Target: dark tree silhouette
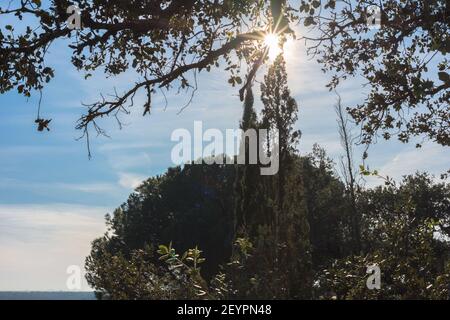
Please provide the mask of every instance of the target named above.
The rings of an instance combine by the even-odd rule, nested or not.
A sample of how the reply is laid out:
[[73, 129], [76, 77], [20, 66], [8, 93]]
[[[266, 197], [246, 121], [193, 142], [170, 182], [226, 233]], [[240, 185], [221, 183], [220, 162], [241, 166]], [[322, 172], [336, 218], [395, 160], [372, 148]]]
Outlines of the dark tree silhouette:
[[[396, 135], [401, 142], [408, 142], [412, 136], [426, 137], [444, 146], [450, 146], [450, 82], [448, 56], [450, 49], [450, 8], [447, 0], [409, 0], [405, 1], [389, 0], [380, 1], [324, 0], [307, 0], [302, 2], [301, 10], [309, 15], [305, 20], [305, 25], [316, 28], [316, 36], [307, 37], [310, 53], [317, 55], [325, 70], [334, 73], [330, 86], [332, 90], [344, 79], [357, 75], [363, 76], [369, 86], [370, 93], [363, 104], [349, 108], [350, 113], [363, 130], [362, 143], [371, 143], [379, 133], [387, 140]], [[379, 29], [371, 30], [368, 23], [368, 8], [375, 4], [381, 12], [381, 24]], [[321, 3], [326, 10], [316, 10]]]
[[[240, 97], [242, 102], [258, 70], [267, 58], [264, 37], [267, 33], [293, 34], [292, 26], [301, 19], [306, 26], [317, 27], [316, 37], [302, 36], [309, 41], [309, 53], [319, 55], [325, 71], [336, 73], [329, 85], [333, 88], [348, 76], [361, 75], [367, 80], [371, 90], [364, 103], [349, 109], [351, 116], [362, 126], [362, 143], [371, 143], [380, 132], [386, 140], [395, 134], [402, 142], [408, 142], [412, 136], [427, 137], [445, 146], [450, 145], [449, 122], [450, 77], [448, 72], [449, 32], [449, 8], [445, 0], [409, 1], [382, 0], [382, 28], [372, 32], [368, 27], [367, 7], [380, 2], [368, 0], [363, 1], [305, 0], [300, 2], [285, 0], [166, 0], [162, 1], [82, 0], [51, 0], [45, 3], [39, 0], [0, 3], [0, 16], [14, 22], [0, 28], [0, 93], [14, 89], [28, 97], [34, 90], [41, 90], [56, 74], [46, 56], [49, 48], [57, 40], [69, 38], [73, 65], [88, 76], [95, 70], [102, 70], [109, 76], [116, 76], [131, 69], [138, 73], [134, 85], [124, 92], [101, 97], [100, 101], [89, 106], [86, 114], [80, 118], [77, 127], [86, 133], [90, 125], [102, 133], [96, 121], [101, 118], [127, 113], [136, 94], [141, 91], [148, 94], [143, 106], [145, 115], [152, 109], [151, 96], [174, 87], [194, 91], [197, 86], [196, 74], [201, 71], [219, 67], [222, 62], [230, 73], [229, 84], [241, 86]], [[67, 26], [68, 14], [66, 10], [71, 4], [77, 4], [81, 11], [82, 30], [70, 30]]]
[[[90, 124], [101, 133], [95, 121], [106, 116], [116, 116], [133, 105], [133, 99], [139, 91], [147, 92], [147, 100], [144, 104], [144, 115], [151, 109], [151, 96], [163, 89], [175, 88], [195, 90], [197, 72], [217, 67], [223, 62], [231, 73], [230, 82], [233, 86], [242, 84], [241, 95], [242, 99], [258, 68], [266, 59], [264, 40], [265, 33], [280, 31], [280, 23], [275, 23], [268, 13], [273, 12], [273, 16], [287, 26], [287, 14], [293, 9], [285, 5], [285, 1], [228, 0], [220, 1], [203, 0], [199, 1], [185, 0], [135, 0], [131, 1], [113, 0], [52, 0], [44, 3], [40, 0], [24, 0], [19, 2], [7, 2], [0, 4], [0, 16], [14, 22], [3, 26], [0, 30], [0, 94], [14, 89], [28, 97], [35, 90], [41, 90], [56, 74], [47, 58], [48, 49], [56, 40], [69, 39], [73, 65], [88, 76], [95, 70], [103, 70], [107, 76], [116, 76], [131, 69], [138, 74], [135, 84], [123, 93], [114, 92], [111, 98], [102, 97], [100, 101], [89, 106], [87, 112], [79, 121], [77, 128], [85, 131]], [[71, 16], [66, 9], [75, 4], [80, 9], [81, 29], [70, 30], [67, 22]], [[245, 81], [239, 76], [241, 67], [237, 60], [245, 60], [250, 73]]]

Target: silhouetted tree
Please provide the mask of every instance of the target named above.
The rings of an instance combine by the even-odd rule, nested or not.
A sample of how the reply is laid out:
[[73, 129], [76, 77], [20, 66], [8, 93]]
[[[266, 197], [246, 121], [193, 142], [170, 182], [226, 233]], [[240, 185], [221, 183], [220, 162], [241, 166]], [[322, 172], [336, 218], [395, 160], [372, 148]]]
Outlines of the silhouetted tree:
[[[310, 54], [317, 55], [324, 70], [334, 74], [329, 86], [334, 89], [341, 81], [354, 76], [362, 76], [370, 91], [364, 103], [349, 108], [350, 113], [363, 130], [362, 143], [371, 143], [378, 133], [389, 140], [395, 134], [401, 142], [408, 142], [413, 136], [426, 137], [444, 146], [450, 146], [450, 115], [448, 108], [450, 97], [450, 81], [448, 59], [450, 48], [450, 11], [447, 0], [412, 0], [400, 1], [394, 0], [372, 1], [304, 0], [301, 5], [300, 10], [309, 16], [304, 20], [304, 25], [315, 28], [314, 36], [308, 37]], [[380, 24], [376, 30], [372, 30], [369, 9], [375, 5], [380, 14]]]
[[[320, 271], [316, 277], [318, 298], [357, 299], [450, 299], [449, 283], [450, 243], [442, 226], [447, 226], [450, 213], [448, 205], [449, 186], [444, 184], [435, 184], [427, 175], [418, 174], [406, 177], [399, 186], [391, 185], [362, 191], [358, 198], [358, 205], [363, 217], [362, 254], [352, 254], [331, 262], [326, 269]], [[375, 264], [381, 268], [381, 290], [368, 290], [366, 283], [367, 277], [366, 272], [368, 267]]]
[[358, 186], [356, 180], [356, 173], [353, 156], [353, 146], [355, 142], [355, 138], [352, 133], [349, 123], [349, 120], [343, 108], [341, 98], [339, 95], [338, 101], [335, 107], [338, 118], [337, 119], [341, 144], [345, 152], [345, 156], [341, 158], [341, 165], [342, 173], [347, 189], [351, 204], [350, 208], [351, 212], [350, 218], [351, 222], [351, 229], [353, 245], [352, 251], [359, 252], [361, 249], [361, 233], [360, 228], [361, 218], [356, 206], [356, 200]]
[[[259, 141], [252, 141], [244, 136], [241, 142], [242, 145], [239, 152], [245, 153], [246, 164], [237, 166], [235, 188], [235, 237], [252, 236], [256, 234], [258, 225], [263, 223], [264, 215], [262, 211], [265, 203], [261, 193], [261, 184], [262, 179], [260, 175], [260, 168], [258, 164], [249, 164], [251, 147], [253, 152], [258, 152], [259, 148]], [[258, 131], [259, 125], [256, 113], [254, 109], [254, 98], [252, 90], [250, 88], [245, 95], [243, 116], [240, 128], [245, 132], [249, 130], [254, 130], [257, 140], [259, 135]], [[257, 144], [251, 146], [250, 143]]]
[[[96, 122], [104, 116], [116, 116], [133, 105], [135, 95], [142, 91], [148, 98], [143, 104], [144, 116], [152, 108], [152, 96], [159, 93], [160, 89], [176, 87], [180, 89], [193, 89], [197, 73], [224, 64], [231, 73], [229, 81], [233, 86], [242, 84], [241, 99], [255, 76], [257, 69], [266, 60], [264, 36], [270, 31], [283, 33], [286, 28], [272, 29], [282, 21], [286, 26], [294, 9], [284, 0], [277, 1], [231, 0], [218, 1], [168, 0], [135, 0], [131, 1], [113, 0], [52, 0], [48, 1], [34, 0], [0, 3], [0, 16], [8, 21], [0, 30], [0, 94], [15, 89], [28, 98], [34, 90], [40, 91], [56, 75], [48, 58], [49, 47], [58, 40], [69, 39], [68, 47], [72, 52], [71, 63], [88, 77], [97, 70], [103, 70], [107, 76], [116, 76], [133, 69], [137, 75], [134, 85], [122, 93], [116, 92], [109, 98], [105, 97], [88, 107], [87, 113], [81, 117], [77, 125], [77, 129], [86, 130], [90, 126], [102, 132]], [[82, 30], [68, 28], [68, 21], [73, 13], [67, 11], [71, 5], [78, 5]], [[250, 70], [244, 81], [239, 65], [231, 58], [234, 53], [237, 58], [245, 61]], [[266, 12], [271, 12], [275, 20]]]

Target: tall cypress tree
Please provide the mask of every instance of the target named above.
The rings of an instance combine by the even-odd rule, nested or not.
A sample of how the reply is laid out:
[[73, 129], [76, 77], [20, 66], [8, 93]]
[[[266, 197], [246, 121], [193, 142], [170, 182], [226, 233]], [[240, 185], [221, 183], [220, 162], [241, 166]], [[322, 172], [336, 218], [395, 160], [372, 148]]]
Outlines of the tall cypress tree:
[[[246, 238], [254, 245], [251, 254], [247, 258], [245, 267], [233, 273], [241, 295], [237, 298], [293, 299], [310, 298], [311, 288], [311, 262], [307, 210], [301, 173], [301, 164], [295, 152], [300, 135], [294, 128], [297, 119], [298, 107], [296, 102], [291, 96], [288, 88], [285, 62], [281, 55], [270, 68], [261, 89], [262, 93], [262, 101], [264, 105], [261, 122], [257, 122], [252, 91], [248, 91], [245, 98], [243, 118], [241, 125], [241, 129], [268, 129], [269, 135], [266, 142], [262, 142], [259, 147], [269, 146], [266, 151], [270, 153], [270, 146], [276, 136], [280, 147], [279, 172], [273, 176], [261, 176], [259, 165], [238, 166], [236, 178], [236, 195], [235, 222], [236, 238]], [[244, 149], [248, 154], [248, 145]], [[273, 135], [278, 130], [278, 135]]]
[[[258, 165], [248, 163], [250, 148], [248, 141], [244, 139], [240, 142], [244, 144], [244, 148], [241, 149], [245, 154], [247, 161], [245, 165], [238, 165], [237, 168], [235, 191], [235, 237], [251, 237], [255, 235], [255, 227], [259, 225], [258, 217], [260, 202], [259, 200], [260, 196], [259, 188], [260, 178], [260, 173]], [[240, 127], [243, 131], [250, 130], [258, 130], [259, 126], [256, 113], [254, 109], [254, 96], [251, 88], [247, 90], [244, 102], [244, 111]]]
[[288, 87], [285, 60], [281, 54], [269, 69], [261, 88], [261, 96], [264, 107], [262, 111], [264, 123], [270, 131], [278, 133], [279, 153], [280, 168], [278, 174], [273, 178], [271, 192], [274, 205], [270, 231], [275, 243], [274, 254], [280, 272], [285, 273], [286, 295], [290, 298], [309, 298], [311, 284], [311, 260], [309, 236], [309, 226], [307, 218], [307, 211], [302, 178], [302, 169], [296, 154], [296, 148], [301, 135], [300, 131], [294, 129], [298, 118], [298, 106], [295, 100], [291, 95]]

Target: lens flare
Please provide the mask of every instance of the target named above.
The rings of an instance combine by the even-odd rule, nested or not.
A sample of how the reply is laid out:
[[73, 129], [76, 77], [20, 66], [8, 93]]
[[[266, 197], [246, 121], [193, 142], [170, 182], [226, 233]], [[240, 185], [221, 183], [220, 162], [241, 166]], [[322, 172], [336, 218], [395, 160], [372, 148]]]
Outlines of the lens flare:
[[264, 43], [267, 48], [268, 52], [268, 56], [271, 61], [274, 61], [282, 52], [282, 50], [280, 46], [280, 40], [278, 35], [271, 33], [266, 35], [264, 39]]

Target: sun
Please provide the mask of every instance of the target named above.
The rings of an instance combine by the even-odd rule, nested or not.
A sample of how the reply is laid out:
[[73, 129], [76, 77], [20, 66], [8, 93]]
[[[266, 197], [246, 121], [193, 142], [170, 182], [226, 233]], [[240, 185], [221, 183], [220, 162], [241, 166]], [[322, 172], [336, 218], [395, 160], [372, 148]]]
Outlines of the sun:
[[264, 36], [264, 43], [267, 48], [268, 52], [268, 56], [271, 61], [274, 61], [282, 52], [283, 51], [280, 45], [280, 39], [278, 35], [273, 33], [270, 33]]

